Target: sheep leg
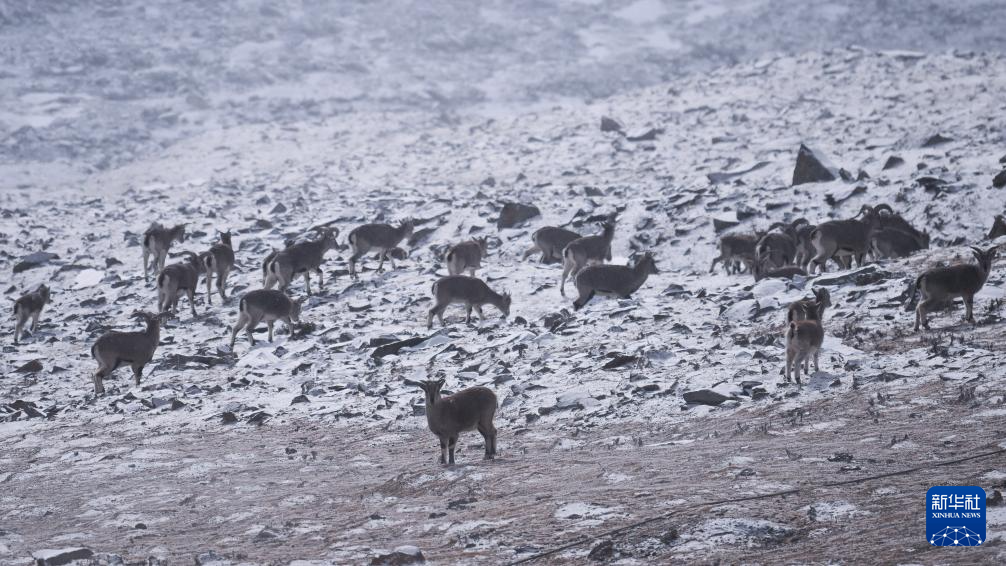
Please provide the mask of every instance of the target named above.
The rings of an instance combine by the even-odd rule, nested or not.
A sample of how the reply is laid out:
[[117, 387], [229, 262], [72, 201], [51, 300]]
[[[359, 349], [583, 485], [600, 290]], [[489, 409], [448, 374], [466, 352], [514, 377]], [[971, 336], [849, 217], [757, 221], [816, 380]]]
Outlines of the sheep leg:
[[443, 316], [443, 313], [448, 305], [446, 304], [437, 303], [435, 306], [430, 309], [428, 316], [428, 329], [432, 328], [432, 320], [435, 315], [437, 317], [442, 327], [446, 326]]
[[[196, 318], [197, 314], [194, 302], [195, 290], [194, 288], [187, 290], [187, 295], [190, 305], [192, 316]], [[207, 312], [209, 309], [207, 305]], [[209, 293], [208, 296], [209, 298]]]
[[476, 268], [475, 267], [471, 267], [469, 270], [469, 274], [471, 277], [475, 277]]
[[390, 261], [392, 271], [397, 269], [395, 261], [394, 256], [390, 254], [389, 250], [385, 250], [384, 255]]
[[467, 306], [466, 304], [466, 317], [465, 321], [467, 325], [471, 323], [471, 315], [473, 308], [472, 304], [468, 304]]
[[484, 322], [485, 319], [482, 307], [481, 305], [474, 305], [474, 309], [475, 311], [479, 317], [480, 322]]
[[311, 295], [310, 282], [310, 271], [308, 270], [309, 271], [304, 271], [303, 276], [305, 280], [305, 284], [307, 295], [309, 296]]
[[595, 292], [588, 288], [583, 288], [577, 287], [579, 296], [573, 303], [574, 310], [579, 310], [589, 302], [594, 296]]
[[150, 253], [148, 248], [144, 244], [143, 249], [143, 272], [145, 281], [149, 283], [149, 265]]
[[253, 335], [255, 329], [261, 320], [261, 318], [257, 317], [249, 316], [249, 320], [246, 326], [246, 332], [248, 336], [250, 343], [254, 348], [255, 342]]
[[109, 372], [102, 364], [93, 376], [94, 390], [96, 395], [101, 395], [105, 393], [105, 390], [103, 386], [103, 378], [107, 376]]
[[377, 269], [377, 273], [383, 273], [383, 264], [385, 259], [386, 251], [382, 250], [378, 255], [379, 261], [379, 265]]
[[357, 280], [358, 276], [356, 269], [356, 262], [362, 258], [363, 253], [359, 252], [354, 252], [356, 253], [352, 254], [349, 260], [349, 265], [350, 277]]
[[448, 437], [444, 436], [439, 436], [441, 451], [440, 461], [439, 459], [440, 464], [447, 464], [447, 455]]
[[795, 375], [795, 379], [796, 383], [802, 385], [801, 374], [801, 364], [805, 361], [806, 357], [806, 353], [802, 352], [797, 354], [794, 365], [795, 369], [794, 371]]
[[144, 364], [135, 363], [131, 365], [134, 375], [134, 381], [137, 386], [140, 385]]
[[273, 336], [274, 322], [275, 321], [271, 320], [267, 322], [268, 334], [268, 340], [271, 344], [273, 341]]
[[21, 337], [23, 333], [23, 327], [27, 319], [19, 311], [17, 318], [14, 336], [14, 344], [18, 345]]
[[296, 277], [296, 273], [292, 272], [292, 271], [288, 274], [282, 271], [281, 267], [277, 266], [277, 277], [278, 289], [285, 292], [292, 283]]
[[458, 438], [457, 436], [451, 436], [449, 439], [449, 465], [455, 465], [455, 453], [456, 445]]
[[283, 319], [286, 325], [288, 330], [288, 334], [293, 337], [294, 331], [294, 324], [290, 316], [287, 316]]
[[264, 273], [263, 288], [268, 289], [272, 289], [274, 285], [276, 285], [279, 279], [274, 271], [274, 267], [275, 259], [270, 263], [268, 263]]
[[314, 270], [317, 274], [318, 278], [318, 283], [319, 291], [322, 290], [324, 285], [323, 280], [323, 272], [321, 268], [320, 267]]
[[[538, 246], [534, 245], [526, 250], [522, 255], [521, 260], [523, 261], [527, 259], [531, 255], [532, 255], [539, 250]], [[544, 259], [544, 252], [542, 255], [542, 259]]]
[[212, 305], [212, 286], [213, 272], [208, 269], [205, 273], [206, 283], [207, 305]]
[[434, 306], [429, 309], [428, 316], [427, 327], [428, 329], [432, 328], [432, 322], [434, 315], [438, 318], [442, 326], [446, 326], [443, 317], [443, 313], [448, 305], [444, 302], [443, 304], [438, 302]]
[[825, 249], [816, 249], [816, 254], [811, 260], [818, 268], [818, 273], [823, 273], [827, 271], [827, 261], [835, 255], [831, 250]]
[[222, 301], [227, 301], [227, 296], [225, 290], [226, 285], [226, 281], [229, 275], [229, 271], [225, 270], [217, 275], [217, 287]]
[[814, 368], [815, 372], [819, 372], [820, 371], [819, 366], [819, 357], [820, 351], [819, 349], [814, 352], [813, 356]]
[[492, 460], [495, 453], [495, 430], [491, 422], [487, 424], [480, 423], [478, 426], [478, 431], [483, 435], [485, 446], [485, 454], [484, 459], [488, 460]]
[[926, 329], [929, 329], [927, 314], [929, 303], [928, 299], [920, 301], [920, 302], [916, 309], [916, 324], [914, 330], [918, 332], [920, 324]]
[[974, 295], [964, 295], [962, 298], [964, 302], [966, 307], [966, 311], [965, 320], [973, 324], [976, 322], [973, 315], [973, 305]]
[[236, 339], [236, 337], [240, 331], [242, 329], [248, 324], [249, 320], [248, 316], [242, 312], [239, 316], [238, 321], [232, 329], [232, 334], [230, 342], [230, 348], [233, 349]]
[[791, 352], [787, 350], [786, 354], [785, 369], [785, 382], [787, 383], [791, 382], [791, 369], [793, 361], [794, 356]]
[[560, 288], [561, 296], [566, 297], [564, 289], [566, 280], [569, 274], [573, 267], [573, 264], [570, 262], [564, 262], [563, 273], [561, 279]]

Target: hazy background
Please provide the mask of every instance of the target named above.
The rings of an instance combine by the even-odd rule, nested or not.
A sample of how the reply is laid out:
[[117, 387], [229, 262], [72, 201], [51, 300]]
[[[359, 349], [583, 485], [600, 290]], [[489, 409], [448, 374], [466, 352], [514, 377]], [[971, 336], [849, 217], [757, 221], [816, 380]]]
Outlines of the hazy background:
[[500, 114], [533, 110], [568, 99], [589, 100], [776, 52], [793, 53], [856, 45], [880, 49], [943, 50], [1000, 50], [1006, 3], [993, 1], [900, 1], [810, 2], [803, 0], [613, 0], [472, 2], [468, 0], [379, 1], [269, 1], [17, 0], [0, 2], [0, 180], [0, 184], [27, 186], [64, 182], [131, 163], [193, 135], [249, 123], [277, 124], [334, 118], [352, 120], [353, 112], [378, 110], [430, 112], [449, 122], [469, 112]]

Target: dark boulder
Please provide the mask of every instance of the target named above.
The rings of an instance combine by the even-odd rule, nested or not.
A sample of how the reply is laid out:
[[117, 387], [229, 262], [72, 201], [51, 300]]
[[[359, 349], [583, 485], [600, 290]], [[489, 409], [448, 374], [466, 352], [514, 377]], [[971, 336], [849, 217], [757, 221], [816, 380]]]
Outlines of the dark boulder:
[[1006, 234], [1006, 219], [1001, 215], [995, 216], [993, 225], [987, 237], [990, 241]]
[[37, 566], [58, 566], [70, 563], [77, 560], [84, 560], [91, 559], [94, 554], [90, 549], [81, 547], [72, 548], [41, 550], [33, 552], [32, 556], [35, 560]]
[[372, 559], [370, 563], [371, 566], [400, 566], [412, 564], [425, 563], [425, 558], [422, 553], [417, 547], [411, 546], [401, 546], [396, 548], [390, 553], [377, 556]]
[[371, 355], [373, 358], [378, 359], [385, 356], [397, 354], [401, 349], [417, 345], [428, 339], [430, 337], [422, 336], [413, 337], [385, 344], [378, 346]]
[[898, 156], [890, 156], [883, 165], [882, 170], [888, 170], [893, 169], [901, 166], [905, 164], [904, 159]]
[[942, 135], [938, 133], [928, 138], [923, 144], [922, 147], [927, 148], [935, 147], [953, 141], [953, 139]]
[[14, 274], [19, 273], [42, 266], [48, 263], [50, 260], [60, 258], [57, 254], [46, 252], [35, 252], [22, 258], [21, 261], [14, 265], [13, 270]]
[[599, 543], [591, 549], [588, 555], [588, 559], [598, 561], [606, 562], [611, 560], [614, 556], [614, 544], [610, 539]]
[[739, 225], [739, 221], [729, 219], [725, 218], [713, 217], [712, 220], [715, 233], [719, 233], [735, 226]]
[[40, 360], [33, 360], [24, 364], [16, 369], [15, 372], [20, 373], [34, 373], [39, 372], [43, 370], [43, 365]]
[[695, 404], [701, 404], [715, 406], [719, 405], [731, 398], [709, 389], [702, 389], [700, 390], [686, 392], [682, 395], [686, 403]]
[[530, 219], [541, 215], [540, 211], [535, 205], [527, 205], [519, 203], [508, 202], [504, 204], [497, 222], [498, 229], [510, 228], [518, 225]]
[[836, 177], [832, 170], [828, 167], [823, 159], [816, 153], [805, 145], [801, 144], [798, 152], [796, 164], [794, 171], [792, 185], [797, 185], [809, 183], [833, 181]]
[[1004, 169], [993, 178], [992, 183], [995, 188], [1001, 188], [1006, 187], [1006, 169]]
[[892, 274], [879, 268], [876, 264], [870, 264], [853, 270], [840, 272], [834, 275], [826, 274], [819, 276], [814, 285], [833, 286], [839, 286], [851, 284], [859, 286], [869, 285], [889, 279], [894, 276]]
[[651, 141], [655, 141], [658, 135], [663, 133], [662, 129], [651, 128], [651, 129], [641, 134], [633, 136], [627, 136], [625, 140], [632, 142]]
[[611, 118], [607, 117], [602, 117], [600, 127], [602, 132], [622, 132], [623, 128], [621, 124], [615, 120]]

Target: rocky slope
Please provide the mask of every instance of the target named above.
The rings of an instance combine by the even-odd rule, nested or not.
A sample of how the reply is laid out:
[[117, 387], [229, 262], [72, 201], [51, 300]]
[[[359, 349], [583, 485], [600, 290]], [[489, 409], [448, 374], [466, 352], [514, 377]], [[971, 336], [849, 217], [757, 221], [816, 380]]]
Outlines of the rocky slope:
[[[796, 411], [822, 403], [839, 422], [848, 399], [862, 394], [911, 395], [918, 410], [940, 403], [949, 390], [967, 399], [959, 419], [976, 423], [975, 449], [1001, 441], [1004, 397], [1001, 330], [1002, 272], [997, 270], [977, 298], [979, 326], [959, 325], [960, 308], [933, 319], [934, 332], [913, 335], [901, 302], [907, 282], [930, 264], [968, 259], [965, 243], [979, 242], [1003, 206], [1003, 192], [991, 184], [1004, 154], [1002, 86], [1006, 60], [998, 55], [891, 52], [845, 49], [793, 57], [773, 56], [586, 104], [570, 103], [531, 113], [448, 122], [420, 113], [357, 112], [351, 120], [322, 119], [286, 124], [247, 124], [182, 140], [157, 156], [103, 177], [120, 183], [99, 194], [65, 190], [41, 196], [34, 186], [4, 191], [0, 269], [9, 274], [32, 252], [47, 252], [42, 265], [14, 273], [7, 297], [48, 281], [55, 293], [39, 334], [19, 347], [4, 345], [0, 469], [9, 469], [4, 519], [18, 525], [1, 543], [20, 553], [60, 541], [33, 539], [30, 526], [45, 514], [26, 494], [27, 484], [60, 466], [98, 469], [101, 453], [82, 458], [80, 442], [62, 433], [69, 426], [96, 437], [189, 434], [252, 434], [261, 427], [314, 426], [392, 432], [427, 441], [421, 397], [402, 380], [443, 374], [452, 388], [478, 384], [494, 387], [500, 398], [500, 448], [527, 433], [564, 442], [570, 434], [623, 426], [695, 426], [751, 411]], [[324, 292], [306, 300], [303, 325], [271, 344], [226, 346], [237, 303], [207, 307], [199, 295], [197, 318], [183, 313], [169, 324], [141, 387], [134, 388], [123, 370], [105, 383], [110, 395], [96, 400], [91, 393], [89, 345], [104, 330], [132, 328], [129, 313], [154, 307], [155, 290], [141, 278], [139, 236], [151, 221], [187, 222], [192, 238], [176, 249], [208, 248], [216, 229], [234, 229], [239, 269], [234, 294], [260, 286], [260, 259], [286, 238], [328, 221], [346, 232], [364, 221], [417, 218], [408, 259], [384, 275], [368, 270], [357, 283], [346, 278], [346, 251], [329, 253]], [[791, 283], [771, 279], [754, 285], [748, 275], [707, 274], [717, 241], [713, 218], [747, 230], [802, 216], [814, 221], [853, 216], [862, 204], [887, 202], [933, 235], [933, 249], [902, 260]], [[558, 292], [559, 267], [520, 260], [535, 227], [565, 223], [585, 233], [595, 231], [590, 218], [618, 211], [614, 262], [625, 262], [634, 251], [653, 250], [660, 269], [631, 300], [598, 299], [576, 314]], [[459, 306], [448, 310], [448, 328], [425, 329], [431, 284], [446, 271], [441, 260], [446, 245], [473, 235], [491, 235], [493, 248], [482, 276], [514, 296], [512, 315], [506, 322], [489, 308], [487, 322], [466, 327]], [[828, 316], [823, 368], [802, 388], [780, 384], [782, 309], [815, 285], [827, 286], [836, 304]], [[790, 186], [799, 144], [807, 143], [853, 179]], [[534, 204], [543, 213], [520, 227], [497, 229], [499, 210], [506, 201]], [[683, 393], [702, 389], [728, 397], [716, 406], [685, 404]], [[139, 167], [163, 180], [134, 186], [127, 181]], [[1003, 479], [1001, 461], [983, 479], [989, 489]], [[625, 133], [600, 131], [605, 115], [624, 125]], [[128, 555], [143, 556], [149, 549], [142, 540], [129, 546]], [[602, 513], [589, 528], [625, 518]], [[434, 465], [431, 452], [427, 474], [455, 478]], [[387, 461], [380, 473], [392, 477], [401, 470]], [[891, 155], [905, 161], [899, 168], [883, 169]], [[928, 456], [908, 445], [905, 458]], [[466, 460], [478, 452], [466, 436]], [[510, 548], [486, 560], [518, 556]], [[209, 479], [211, 466], [191, 472]], [[381, 451], [376, 440], [363, 451]]]

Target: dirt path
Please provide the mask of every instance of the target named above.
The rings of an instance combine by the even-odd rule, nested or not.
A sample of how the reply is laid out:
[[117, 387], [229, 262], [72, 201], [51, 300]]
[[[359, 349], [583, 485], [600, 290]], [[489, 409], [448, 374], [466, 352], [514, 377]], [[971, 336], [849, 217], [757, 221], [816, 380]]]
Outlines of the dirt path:
[[[937, 383], [913, 394], [947, 399], [946, 405], [917, 407], [908, 392], [891, 398], [856, 392], [783, 414], [767, 404], [721, 416], [714, 413], [680, 426], [643, 424], [575, 431], [506, 427], [500, 436], [501, 459], [488, 464], [479, 459], [479, 436], [465, 436], [457, 467], [446, 469], [435, 464], [436, 442], [418, 417], [388, 430], [332, 428], [308, 422], [218, 428], [167, 435], [154, 430], [142, 437], [116, 435], [115, 422], [81, 428], [52, 427], [44, 436], [7, 436], [0, 445], [6, 470], [0, 472], [3, 534], [0, 541], [12, 554], [2, 564], [25, 564], [32, 549], [83, 546], [137, 560], [156, 555], [182, 565], [210, 549], [223, 558], [261, 563], [285, 563], [295, 558], [357, 564], [401, 544], [415, 544], [433, 562], [499, 563], [533, 555], [568, 541], [676, 510], [672, 517], [617, 535], [609, 559], [637, 563], [710, 561], [771, 563], [841, 561], [846, 563], [943, 562], [1003, 563], [1006, 548], [1000, 544], [952, 551], [928, 547], [924, 539], [924, 497], [929, 485], [952, 482], [993, 487], [986, 473], [1006, 471], [1006, 453], [913, 473], [831, 487], [816, 487], [1000, 449], [991, 439], [1006, 437], [1003, 416], [953, 402], [950, 388]], [[592, 542], [536, 563], [579, 563], [596, 543]], [[792, 495], [744, 501], [745, 497], [795, 489]]]

